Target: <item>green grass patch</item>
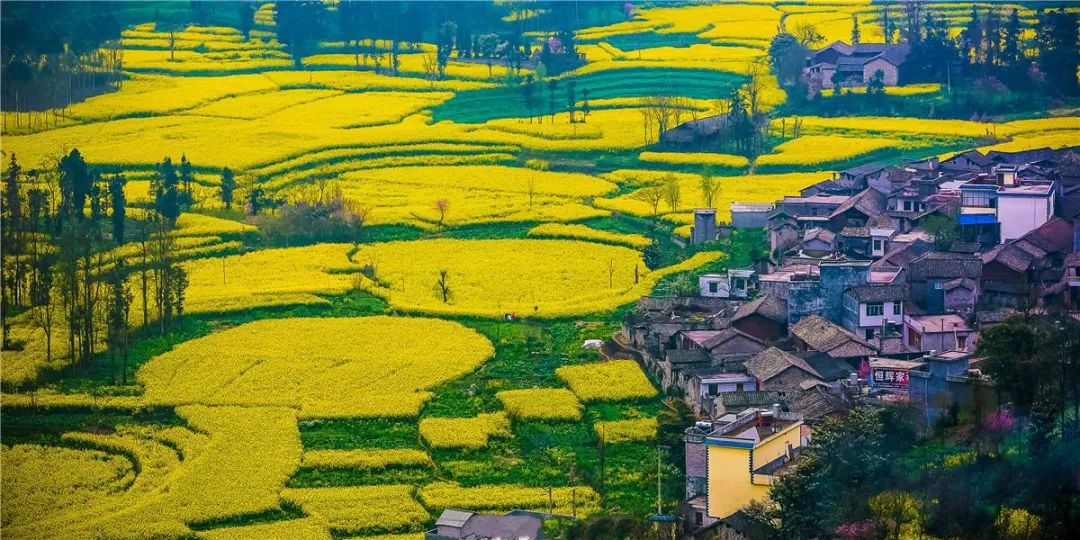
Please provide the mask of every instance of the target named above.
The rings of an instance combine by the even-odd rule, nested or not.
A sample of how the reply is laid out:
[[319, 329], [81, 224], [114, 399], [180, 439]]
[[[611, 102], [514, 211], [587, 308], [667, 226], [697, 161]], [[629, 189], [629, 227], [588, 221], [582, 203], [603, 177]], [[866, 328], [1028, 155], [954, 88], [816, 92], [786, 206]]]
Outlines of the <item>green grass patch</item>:
[[[595, 72], [582, 75], [570, 75], [559, 80], [559, 87], [556, 91], [556, 100], [558, 111], [565, 110], [565, 89], [567, 81], [574, 79], [578, 96], [587, 88], [591, 99], [650, 96], [670, 93], [675, 84], [681, 96], [704, 99], [712, 99], [726, 96], [743, 82], [745, 77], [731, 73], [708, 70], [668, 68], [629, 68]], [[497, 118], [529, 116], [520, 85], [504, 86], [459, 92], [454, 97], [432, 109], [434, 121], [451, 120], [461, 123], [480, 123]], [[533, 114], [548, 112], [548, 83], [536, 84], [534, 96], [535, 104]]]
[[302, 446], [307, 450], [329, 450], [371, 448], [378, 449], [401, 448], [419, 448], [418, 423], [414, 420], [374, 419], [329, 419], [327, 420], [306, 421], [299, 423]]

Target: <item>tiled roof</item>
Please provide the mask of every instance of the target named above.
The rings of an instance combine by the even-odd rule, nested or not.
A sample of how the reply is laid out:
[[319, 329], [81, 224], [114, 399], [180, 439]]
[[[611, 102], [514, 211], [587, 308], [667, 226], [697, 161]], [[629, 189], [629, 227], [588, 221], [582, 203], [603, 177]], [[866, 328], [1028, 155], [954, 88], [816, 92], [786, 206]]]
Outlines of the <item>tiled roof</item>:
[[702, 349], [692, 349], [684, 350], [678, 349], [676, 350], [667, 350], [666, 357], [667, 361], [672, 364], [678, 364], [707, 363], [711, 362], [711, 357], [707, 351]]
[[845, 411], [849, 408], [846, 402], [838, 397], [828, 394], [825, 390], [814, 388], [801, 393], [789, 402], [790, 411], [802, 414], [805, 419], [812, 420], [819, 420], [832, 413]]
[[868, 216], [874, 216], [882, 213], [886, 207], [886, 202], [885, 195], [872, 188], [869, 188], [850, 198], [834, 210], [829, 217], [832, 218], [840, 215], [853, 208], [858, 210]]
[[817, 315], [812, 315], [802, 319], [790, 328], [790, 333], [804, 342], [813, 350], [825, 353], [836, 358], [846, 358], [868, 356], [875, 353], [873, 348], [846, 330], [832, 323]]
[[845, 293], [855, 298], [859, 303], [876, 302], [890, 302], [903, 301], [906, 296], [906, 290], [904, 286], [900, 285], [886, 285], [871, 284], [849, 287]]
[[733, 322], [755, 314], [760, 315], [775, 322], [783, 324], [787, 322], [787, 306], [784, 301], [769, 294], [763, 294], [756, 299], [741, 306], [738, 310], [733, 318]]
[[746, 364], [747, 371], [760, 381], [765, 382], [792, 367], [796, 367], [810, 376], [819, 379], [821, 378], [817, 371], [801, 358], [795, 355], [774, 347], [770, 347], [749, 360]]
[[816, 239], [822, 240], [827, 243], [832, 243], [835, 238], [835, 234], [827, 229], [818, 227], [806, 231], [803, 237], [803, 242], [807, 242]]
[[855, 238], [866, 238], [870, 237], [870, 227], [845, 227], [841, 230], [840, 235], [844, 237]]
[[1071, 251], [1073, 240], [1073, 223], [1059, 217], [1055, 217], [1023, 236], [1022, 239], [1033, 244], [1048, 253]]
[[942, 278], [955, 278], [960, 277], [977, 278], [981, 276], [983, 262], [977, 257], [967, 254], [931, 251], [908, 263], [909, 276], [913, 279]]
[[818, 372], [823, 381], [834, 381], [847, 378], [854, 369], [852, 365], [841, 358], [835, 358], [820, 352], [816, 352], [804, 357], [805, 361]]

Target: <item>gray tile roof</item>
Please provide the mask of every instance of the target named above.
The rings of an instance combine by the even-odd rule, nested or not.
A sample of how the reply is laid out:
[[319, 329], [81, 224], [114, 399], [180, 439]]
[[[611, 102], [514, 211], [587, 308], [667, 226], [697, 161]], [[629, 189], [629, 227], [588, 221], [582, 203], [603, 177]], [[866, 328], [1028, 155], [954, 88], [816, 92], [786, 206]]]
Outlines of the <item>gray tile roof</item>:
[[784, 301], [769, 294], [763, 294], [756, 299], [740, 307], [733, 318], [733, 322], [756, 314], [760, 315], [775, 322], [783, 324], [787, 322], [787, 306]]
[[848, 288], [845, 294], [854, 297], [859, 303], [876, 302], [890, 302], [903, 301], [906, 296], [906, 290], [904, 286], [900, 285], [884, 285], [871, 284], [867, 285], [859, 285]]
[[869, 356], [877, 353], [873, 348], [846, 330], [817, 315], [812, 315], [802, 319], [790, 328], [790, 333], [804, 342], [813, 350], [822, 352], [836, 358], [847, 358]]
[[803, 359], [793, 354], [774, 347], [770, 347], [750, 359], [746, 364], [747, 371], [760, 381], [764, 382], [782, 373], [791, 367], [795, 367], [804, 372], [810, 377], [821, 379], [820, 374]]

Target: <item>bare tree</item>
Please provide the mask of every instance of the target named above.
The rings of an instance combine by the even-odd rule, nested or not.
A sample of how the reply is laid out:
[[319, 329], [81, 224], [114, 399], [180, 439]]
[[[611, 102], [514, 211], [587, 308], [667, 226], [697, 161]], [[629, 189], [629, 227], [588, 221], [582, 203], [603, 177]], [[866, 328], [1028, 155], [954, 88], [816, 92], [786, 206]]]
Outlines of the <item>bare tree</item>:
[[764, 75], [768, 73], [768, 67], [760, 61], [751, 62], [747, 67], [747, 80], [743, 87], [744, 92], [747, 98], [747, 106], [752, 117], [757, 117], [760, 111], [761, 101], [761, 97], [765, 89]]
[[436, 53], [427, 53], [422, 56], [422, 63], [424, 71], [426, 74], [431, 86], [434, 87], [435, 81], [439, 79], [440, 73], [440, 66]]
[[794, 26], [793, 34], [801, 45], [812, 48], [824, 41], [824, 37], [812, 23], [801, 23]]
[[662, 180], [663, 192], [664, 198], [670, 207], [672, 212], [676, 211], [681, 200], [681, 185], [677, 178], [672, 174], [668, 173]]
[[704, 203], [707, 208], [715, 208], [714, 203], [720, 196], [722, 185], [716, 177], [712, 176], [711, 171], [704, 171], [700, 178], [700, 186]]
[[536, 184], [536, 180], [534, 176], [530, 175], [527, 181], [527, 188], [528, 202], [530, 209], [533, 205], [533, 203], [535, 192]]
[[449, 208], [449, 200], [445, 198], [441, 198], [436, 200], [434, 204], [435, 209], [439, 212], [439, 223], [440, 228], [444, 228], [445, 217], [448, 212]]
[[665, 194], [663, 186], [657, 183], [651, 183], [636, 191], [632, 196], [636, 199], [640, 200], [650, 205], [654, 216], [658, 215], [658, 210], [660, 203], [664, 200]]
[[613, 277], [616, 269], [616, 265], [614, 259], [609, 259], [607, 266], [608, 273], [609, 279], [609, 288], [614, 288], [613, 281]]
[[453, 292], [449, 284], [449, 273], [448, 269], [440, 269], [438, 272], [438, 277], [434, 288], [437, 297], [441, 298], [441, 299], [444, 304], [448, 304], [453, 295]]

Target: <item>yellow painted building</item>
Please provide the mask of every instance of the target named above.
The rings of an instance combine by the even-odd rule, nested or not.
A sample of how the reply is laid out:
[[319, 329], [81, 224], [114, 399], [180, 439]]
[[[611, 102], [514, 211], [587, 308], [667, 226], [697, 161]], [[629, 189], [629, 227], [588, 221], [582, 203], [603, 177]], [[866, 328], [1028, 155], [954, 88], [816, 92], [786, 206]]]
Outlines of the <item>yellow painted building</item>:
[[723, 518], [729, 516], [753, 501], [767, 498], [769, 487], [777, 478], [776, 473], [798, 453], [803, 444], [801, 415], [759, 410], [739, 419], [705, 437], [707, 478], [706, 501], [707, 515], [712, 518]]

